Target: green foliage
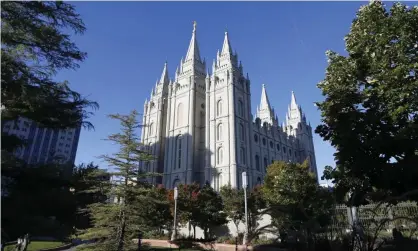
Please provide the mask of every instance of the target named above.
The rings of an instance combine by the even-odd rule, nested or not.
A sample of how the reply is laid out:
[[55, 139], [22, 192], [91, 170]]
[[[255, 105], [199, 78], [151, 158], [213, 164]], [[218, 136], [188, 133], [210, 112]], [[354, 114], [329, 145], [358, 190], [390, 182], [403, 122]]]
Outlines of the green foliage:
[[205, 239], [211, 238], [213, 235], [213, 229], [216, 227], [221, 226], [227, 223], [226, 215], [223, 211], [224, 208], [221, 196], [217, 193], [214, 190], [209, 184], [205, 184], [200, 190], [197, 196], [197, 209], [196, 214], [193, 215], [193, 219], [197, 226], [201, 228], [204, 232]]
[[[78, 93], [70, 89], [67, 81], [57, 82], [52, 79], [59, 69], [74, 69], [78, 67], [78, 63], [85, 59], [86, 53], [80, 51], [63, 30], [82, 34], [85, 30], [84, 24], [72, 5], [59, 1], [55, 2], [49, 1], [1, 1], [1, 42], [2, 46], [1, 51], [2, 56], [1, 65], [1, 83], [2, 87], [1, 100], [1, 121], [12, 121], [22, 117], [29, 118], [43, 126], [51, 128], [62, 128], [75, 127], [81, 124], [89, 128], [93, 127], [91, 123], [85, 120], [92, 114], [85, 108], [97, 108], [98, 104], [83, 97]], [[12, 139], [10, 145], [2, 143], [2, 150], [16, 147]]]
[[[198, 214], [196, 200], [197, 202], [197, 195], [200, 189], [199, 185], [197, 183], [193, 183], [189, 185], [180, 184], [178, 187], [177, 211], [177, 218], [178, 222], [184, 224], [189, 222], [193, 225], [195, 225], [193, 214]], [[174, 192], [172, 189], [169, 193], [169, 197], [171, 208], [172, 215], [174, 215]]]
[[317, 184], [316, 178], [314, 173], [310, 172], [307, 160], [302, 164], [280, 162], [275, 162], [268, 167], [265, 178], [265, 182], [262, 188], [263, 196], [266, 201], [268, 208], [268, 212], [271, 216], [274, 223], [280, 229], [288, 229], [307, 230], [311, 231], [316, 228], [327, 225], [329, 223], [331, 212], [333, 209], [333, 199], [332, 195], [329, 191], [322, 188]]
[[151, 186], [146, 195], [146, 203], [144, 203], [140, 207], [141, 221], [141, 225], [147, 228], [142, 231], [152, 232], [157, 235], [163, 236], [163, 229], [170, 229], [172, 226], [173, 217], [171, 212], [170, 203], [168, 196], [168, 191], [164, 187], [160, 186]]
[[36, 236], [54, 236], [58, 238], [66, 237], [71, 232], [74, 221], [74, 217], [76, 209], [75, 197], [70, 191], [71, 182], [68, 169], [72, 170], [70, 166], [46, 165], [40, 165], [38, 166], [32, 166], [16, 167], [13, 171], [8, 173], [10, 181], [7, 187], [7, 196], [2, 198], [2, 227], [12, 240], [28, 232]]
[[115, 153], [111, 155], [102, 155], [101, 158], [107, 162], [115, 171], [110, 173], [111, 176], [116, 177], [120, 181], [112, 183], [112, 187], [107, 194], [109, 199], [117, 198], [119, 203], [106, 203], [100, 202], [89, 205], [89, 212], [93, 222], [93, 226], [82, 233], [82, 238], [97, 239], [98, 241], [94, 243], [86, 245], [82, 245], [79, 249], [84, 250], [116, 251], [134, 250], [138, 249], [132, 239], [137, 238], [142, 231], [148, 228], [144, 225], [148, 223], [143, 218], [144, 206], [148, 203], [151, 186], [146, 182], [146, 178], [152, 177], [154, 175], [140, 171], [138, 163], [149, 158], [148, 154], [142, 151], [142, 146], [136, 132], [140, 126], [137, 120], [138, 113], [134, 110], [128, 115], [123, 115], [117, 114], [108, 116], [111, 118], [119, 121], [121, 125], [121, 132], [109, 135], [107, 140], [112, 142], [119, 146], [119, 150]]
[[220, 194], [223, 201], [224, 207], [224, 211], [229, 219], [234, 223], [237, 229], [240, 222], [244, 222], [245, 218], [244, 191], [241, 189], [232, 188], [229, 183], [228, 185], [221, 187]]
[[[177, 220], [183, 224], [190, 223], [195, 233], [195, 227], [199, 227], [204, 231], [205, 239], [213, 237], [213, 232], [214, 228], [221, 226], [227, 222], [226, 219], [227, 215], [223, 211], [224, 207], [222, 197], [212, 189], [209, 184], [205, 184], [201, 189], [197, 183], [195, 183], [188, 185], [180, 184], [178, 187], [177, 212]], [[169, 194], [169, 199], [171, 203], [171, 211], [174, 216], [174, 201], [173, 190], [171, 190]]]
[[[387, 196], [397, 196], [418, 188], [418, 134], [418, 82], [417, 78], [418, 58], [418, 7], [409, 8], [397, 2], [388, 11], [381, 1], [373, 1], [360, 9], [351, 26], [350, 32], [345, 38], [348, 56], [344, 57], [332, 51], [327, 52], [329, 62], [324, 80], [318, 84], [326, 100], [316, 103], [322, 115], [322, 124], [315, 129], [318, 134], [336, 148], [336, 168], [327, 167], [323, 177], [327, 179], [333, 179], [339, 200], [343, 201], [348, 192], [352, 192], [351, 204], [367, 203], [364, 197], [369, 193], [380, 194], [380, 196], [366, 199], [382, 200]], [[405, 196], [396, 200], [405, 200], [409, 197]], [[409, 198], [418, 199], [417, 195]]]
[[72, 178], [72, 188], [74, 191], [78, 211], [76, 215], [76, 221], [74, 225], [76, 229], [84, 229], [92, 227], [91, 219], [87, 209], [88, 205], [95, 203], [101, 203], [106, 202], [110, 187], [111, 188], [109, 180], [110, 180], [110, 175], [106, 170], [98, 169], [100, 168], [92, 163], [85, 165], [84, 163], [74, 168]]
[[[222, 187], [220, 192], [224, 205], [224, 211], [229, 219], [233, 221], [237, 229], [240, 222], [245, 223], [245, 205], [244, 190], [242, 189], [230, 188], [232, 186], [228, 185]], [[262, 215], [266, 206], [264, 199], [259, 186], [257, 186], [247, 193], [248, 224], [248, 233], [247, 240], [250, 241], [264, 231], [264, 228], [259, 228], [258, 220], [261, 220]]]

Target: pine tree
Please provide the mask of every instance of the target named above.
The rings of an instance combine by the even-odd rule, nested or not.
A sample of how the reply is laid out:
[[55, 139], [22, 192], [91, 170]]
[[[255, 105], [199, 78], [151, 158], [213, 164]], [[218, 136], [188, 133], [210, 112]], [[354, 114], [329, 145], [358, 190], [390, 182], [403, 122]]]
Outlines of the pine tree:
[[[70, 88], [68, 81], [58, 82], [53, 78], [60, 69], [76, 69], [86, 57], [86, 53], [79, 50], [68, 33], [73, 32], [81, 35], [86, 29], [82, 20], [71, 4], [60, 1], [1, 1], [1, 8], [1, 85], [2, 89], [1, 96], [1, 121], [15, 121], [20, 117], [28, 118], [43, 126], [50, 128], [73, 128], [81, 124], [89, 129], [94, 126], [86, 120], [92, 115], [86, 108], [98, 109], [98, 104], [89, 100]], [[6, 163], [10, 166], [15, 166], [20, 163], [14, 163], [12, 159], [5, 160], [3, 156], [11, 153], [17, 148], [25, 144], [21, 139], [13, 135], [2, 134], [2, 165]]]
[[147, 153], [141, 150], [141, 145], [138, 136], [136, 132], [140, 125], [137, 121], [138, 112], [134, 110], [128, 115], [123, 115], [117, 114], [108, 116], [112, 119], [118, 120], [121, 125], [121, 132], [109, 136], [107, 140], [117, 144], [120, 148], [117, 152], [111, 155], [102, 155], [101, 158], [107, 162], [115, 171], [110, 173], [118, 181], [111, 184], [107, 192], [108, 198], [112, 199], [116, 198], [118, 203], [96, 203], [89, 206], [89, 211], [93, 221], [93, 227], [82, 234], [82, 237], [90, 239], [97, 239], [95, 243], [81, 246], [81, 250], [114, 251], [118, 251], [137, 250], [136, 244], [132, 241], [145, 229], [142, 211], [142, 206], [148, 204], [147, 200], [151, 187], [145, 180], [155, 174], [146, 173], [139, 169], [139, 162], [145, 160], [149, 161], [153, 158]]

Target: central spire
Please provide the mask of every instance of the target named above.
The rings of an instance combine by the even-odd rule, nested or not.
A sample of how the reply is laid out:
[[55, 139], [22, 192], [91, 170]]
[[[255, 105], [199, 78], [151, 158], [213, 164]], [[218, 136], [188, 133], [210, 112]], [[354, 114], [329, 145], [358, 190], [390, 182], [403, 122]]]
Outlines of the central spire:
[[186, 55], [185, 62], [189, 60], [193, 60], [194, 59], [200, 62], [201, 62], [201, 58], [200, 56], [199, 49], [196, 36], [196, 30], [197, 24], [195, 20], [193, 23], [193, 25], [192, 38], [191, 38], [188, 50]]

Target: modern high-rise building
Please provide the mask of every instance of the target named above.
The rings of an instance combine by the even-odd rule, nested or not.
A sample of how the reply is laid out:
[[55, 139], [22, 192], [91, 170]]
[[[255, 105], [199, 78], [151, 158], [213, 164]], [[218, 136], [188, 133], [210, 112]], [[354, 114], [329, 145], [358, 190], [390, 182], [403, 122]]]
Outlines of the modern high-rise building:
[[39, 164], [50, 163], [55, 160], [61, 163], [67, 163], [71, 165], [74, 165], [80, 135], [81, 127], [65, 129], [53, 129], [38, 127], [37, 123], [25, 118], [20, 117], [17, 121], [7, 121], [3, 126], [3, 132], [10, 135], [15, 135], [27, 141], [27, 145], [24, 147], [16, 149], [15, 156], [23, 160], [28, 164]]
[[254, 118], [252, 112], [249, 74], [244, 75], [242, 62], [238, 60], [238, 54], [233, 52], [227, 31], [225, 34], [222, 50], [217, 52], [210, 73], [200, 55], [196, 34], [196, 23], [195, 23], [186, 57], [179, 62], [173, 81], [169, 77], [167, 63], [165, 65], [160, 79], [152, 90], [150, 100], [145, 101], [143, 114], [142, 143], [157, 159], [153, 161], [140, 163], [140, 167], [144, 170], [163, 174], [162, 178], [153, 180], [153, 182], [162, 184], [169, 189], [180, 183], [187, 184], [194, 182], [202, 184], [208, 182], [217, 190], [228, 183], [233, 187], [242, 187], [242, 172], [247, 172], [250, 187], [261, 183], [266, 172], [266, 167], [275, 160], [294, 162], [302, 162], [308, 159], [312, 172], [317, 171], [312, 133], [312, 129], [292, 92], [286, 117], [281, 125], [270, 103], [265, 86], [261, 85], [261, 99]]

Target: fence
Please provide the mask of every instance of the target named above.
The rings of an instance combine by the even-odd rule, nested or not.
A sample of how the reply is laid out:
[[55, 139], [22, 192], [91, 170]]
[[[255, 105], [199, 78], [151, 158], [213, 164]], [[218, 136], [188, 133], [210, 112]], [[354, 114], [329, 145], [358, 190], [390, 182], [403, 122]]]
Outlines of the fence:
[[395, 227], [401, 227], [407, 230], [413, 230], [417, 228], [418, 214], [418, 207], [416, 203], [411, 203], [405, 202], [394, 205], [383, 204], [377, 207], [377, 204], [371, 204], [359, 207], [355, 212], [345, 205], [337, 205], [335, 209], [332, 221], [332, 229], [336, 231], [344, 231], [351, 228], [353, 221], [354, 215], [355, 213], [360, 224], [369, 229], [375, 229], [379, 227], [382, 229], [391, 229]]

